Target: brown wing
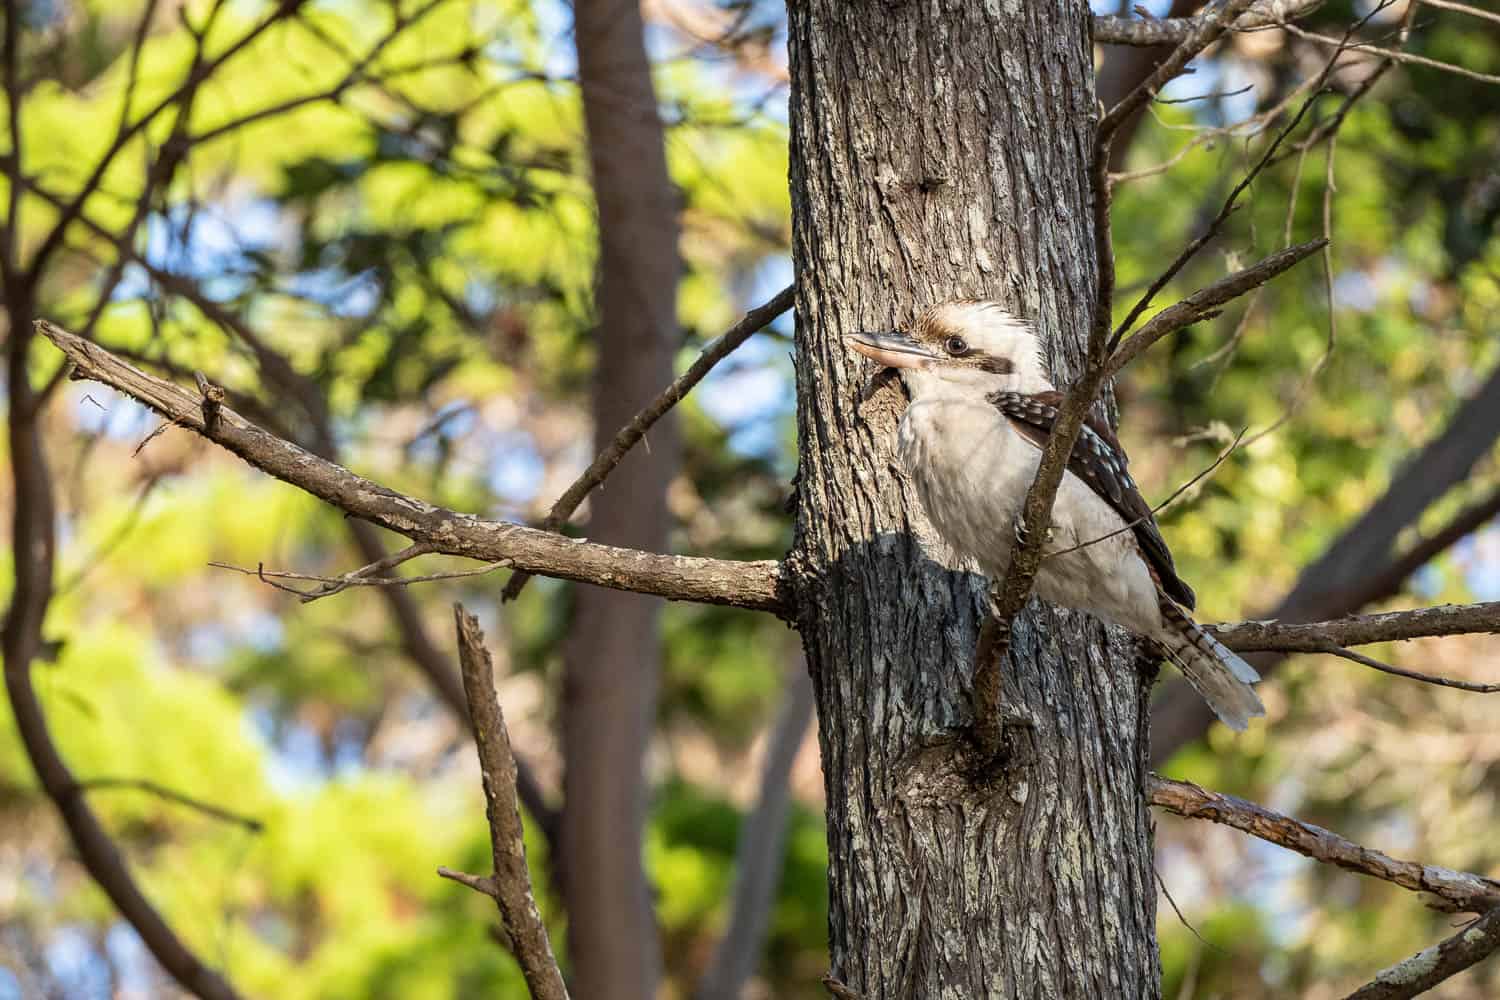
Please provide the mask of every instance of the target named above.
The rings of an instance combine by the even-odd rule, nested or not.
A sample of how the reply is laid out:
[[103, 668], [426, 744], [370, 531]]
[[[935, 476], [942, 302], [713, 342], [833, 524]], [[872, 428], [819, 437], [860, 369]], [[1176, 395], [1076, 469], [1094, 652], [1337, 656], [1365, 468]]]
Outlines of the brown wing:
[[[1190, 587], [1178, 577], [1171, 554], [1157, 527], [1152, 511], [1128, 472], [1128, 458], [1108, 426], [1088, 417], [1069, 458], [1068, 469], [1111, 506], [1132, 529], [1137, 542], [1164, 593], [1189, 609], [1195, 608], [1196, 598]], [[988, 398], [1028, 440], [1042, 448], [1053, 430], [1062, 401], [1062, 392], [1049, 391], [1030, 395], [1013, 392], [995, 393]]]

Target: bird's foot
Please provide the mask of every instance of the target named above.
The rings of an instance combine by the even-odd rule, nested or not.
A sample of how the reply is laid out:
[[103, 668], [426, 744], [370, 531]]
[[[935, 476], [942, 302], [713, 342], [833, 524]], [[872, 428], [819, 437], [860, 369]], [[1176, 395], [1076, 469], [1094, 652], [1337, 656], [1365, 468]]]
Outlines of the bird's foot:
[[[1017, 515], [1013, 520], [1013, 530], [1015, 539], [1022, 548], [1028, 544], [1029, 533], [1026, 527], [1023, 515]], [[1054, 527], [1049, 524], [1044, 536], [1043, 543], [1044, 547], [1051, 546], [1055, 539]]]

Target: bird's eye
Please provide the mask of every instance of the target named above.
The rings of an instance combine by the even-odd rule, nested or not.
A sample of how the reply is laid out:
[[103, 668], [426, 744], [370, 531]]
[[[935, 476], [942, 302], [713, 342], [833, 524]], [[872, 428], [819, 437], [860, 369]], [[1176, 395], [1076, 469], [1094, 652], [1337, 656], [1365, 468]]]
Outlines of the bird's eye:
[[950, 355], [957, 356], [961, 356], [967, 354], [969, 350], [969, 346], [963, 338], [958, 336], [952, 336], [947, 339], [945, 343], [945, 349]]

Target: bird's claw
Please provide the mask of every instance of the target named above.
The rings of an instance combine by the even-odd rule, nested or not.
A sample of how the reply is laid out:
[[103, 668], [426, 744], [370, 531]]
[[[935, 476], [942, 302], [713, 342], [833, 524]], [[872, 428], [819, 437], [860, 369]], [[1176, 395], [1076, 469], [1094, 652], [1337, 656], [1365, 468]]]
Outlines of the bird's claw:
[[[1025, 525], [1024, 516], [1018, 515], [1013, 521], [1013, 530], [1016, 541], [1020, 546], [1025, 547], [1028, 543], [1029, 534]], [[1051, 546], [1055, 539], [1054, 528], [1049, 523], [1044, 536], [1044, 547]]]

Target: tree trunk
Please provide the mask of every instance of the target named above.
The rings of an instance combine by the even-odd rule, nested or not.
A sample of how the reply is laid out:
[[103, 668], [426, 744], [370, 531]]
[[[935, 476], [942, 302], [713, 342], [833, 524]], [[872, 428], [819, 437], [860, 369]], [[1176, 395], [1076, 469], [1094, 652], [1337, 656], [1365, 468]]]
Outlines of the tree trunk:
[[[579, 587], [571, 637], [566, 644], [563, 694], [564, 808], [560, 833], [563, 890], [569, 919], [568, 946], [576, 996], [652, 1000], [660, 977], [660, 948], [642, 858], [642, 834], [647, 801], [641, 762], [654, 724], [660, 656], [659, 599], [585, 586]], [[578, 0], [574, 7], [578, 59], [600, 236], [598, 307], [600, 327], [593, 415], [597, 450], [672, 378], [677, 343], [676, 288], [679, 271], [675, 193], [668, 176], [663, 133], [645, 49], [641, 16], [636, 0]], [[676, 434], [670, 416], [655, 426], [646, 448], [634, 448], [590, 502], [589, 538], [650, 551], [668, 550], [667, 487], [679, 464]]]
[[1014, 751], [997, 771], [971, 777], [955, 731], [970, 721], [969, 684], [983, 580], [960, 571], [922, 518], [915, 494], [894, 470], [894, 431], [904, 400], [893, 385], [858, 403], [866, 367], [839, 344], [842, 334], [904, 322], [931, 301], [962, 296], [992, 297], [1038, 324], [1059, 377], [1077, 374], [1088, 330], [1095, 278], [1087, 168], [1095, 117], [1088, 5], [1078, 1], [894, 3], [798, 0], [790, 4], [792, 187], [798, 290], [797, 370], [800, 455], [797, 537], [790, 562], [803, 638], [816, 686], [828, 807], [831, 974], [863, 997], [1156, 997], [1159, 993], [1151, 829], [1142, 792], [1148, 691], [1121, 638], [1091, 619], [1034, 604], [1018, 621], [1004, 683]]

